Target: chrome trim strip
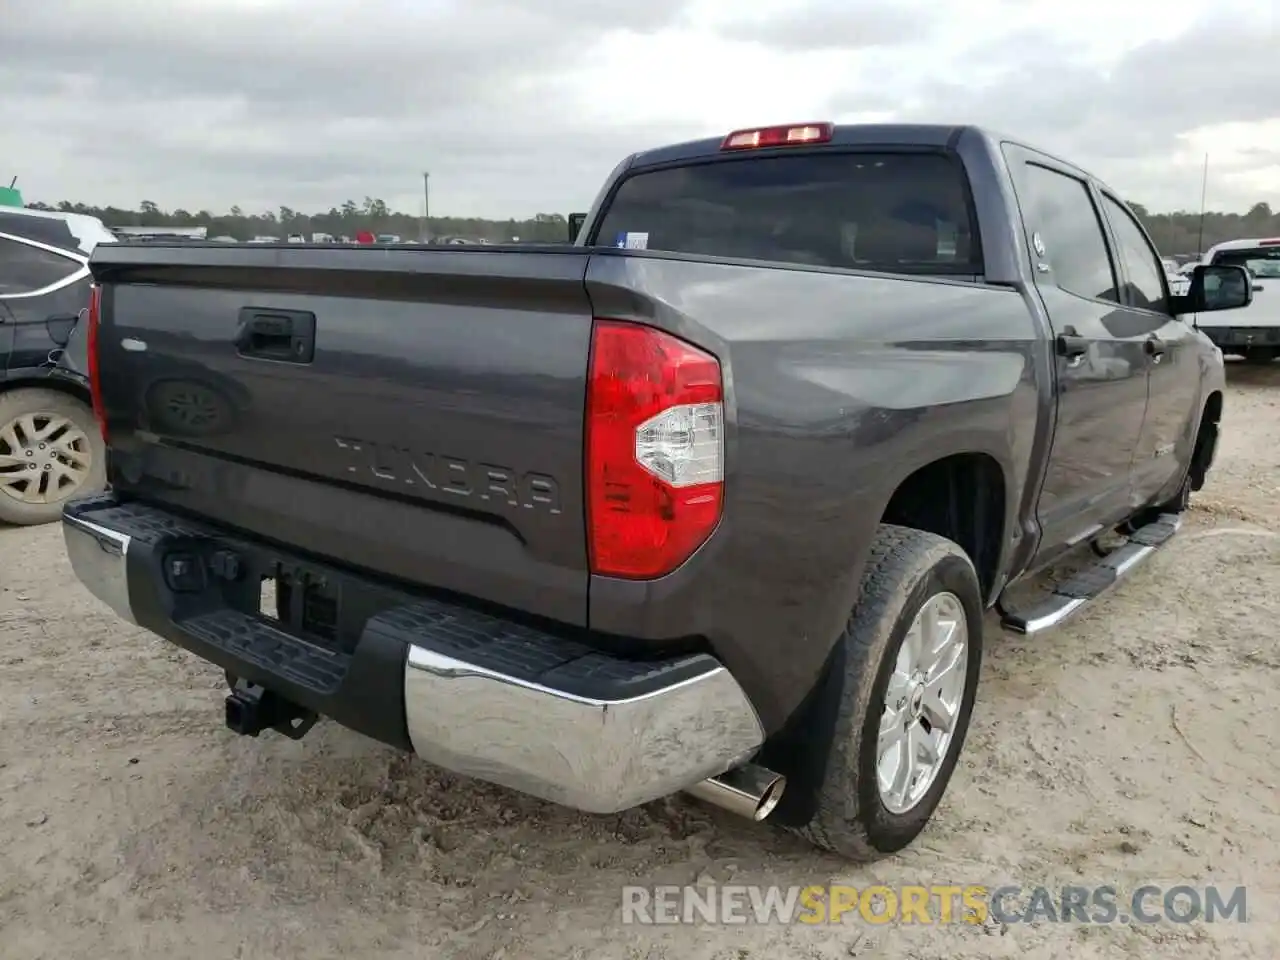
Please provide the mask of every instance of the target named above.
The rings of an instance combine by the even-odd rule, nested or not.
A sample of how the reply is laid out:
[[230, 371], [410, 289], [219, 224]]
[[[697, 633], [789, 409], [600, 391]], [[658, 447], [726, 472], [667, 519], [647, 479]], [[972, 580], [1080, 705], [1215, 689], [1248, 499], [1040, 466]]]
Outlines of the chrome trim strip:
[[88, 257], [75, 253], [71, 251], [18, 235], [0, 232], [0, 239], [12, 241], [44, 251], [64, 258], [80, 265], [73, 273], [59, 281], [36, 290], [19, 293], [0, 293], [0, 301], [25, 299], [43, 296], [71, 285], [89, 276]]
[[90, 258], [86, 255], [40, 241], [31, 238], [0, 231], [0, 239], [6, 239], [40, 249], [78, 262], [87, 266]]
[[1102, 524], [1095, 524], [1079, 532], [1066, 541], [1067, 545], [1074, 546], [1094, 537], [1105, 529]]

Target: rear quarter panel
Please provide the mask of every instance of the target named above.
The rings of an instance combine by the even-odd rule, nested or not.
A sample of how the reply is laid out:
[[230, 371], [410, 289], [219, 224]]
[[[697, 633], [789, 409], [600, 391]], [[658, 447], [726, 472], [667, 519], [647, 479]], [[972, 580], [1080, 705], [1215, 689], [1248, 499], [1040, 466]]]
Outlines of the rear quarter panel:
[[768, 728], [777, 728], [811, 690], [856, 600], [867, 548], [894, 489], [915, 470], [952, 453], [979, 452], [993, 457], [1004, 473], [1007, 495], [1006, 544], [1012, 536], [1036, 444], [1040, 397], [1035, 351], [1044, 345], [1027, 304], [1017, 291], [959, 282], [909, 280], [845, 272], [733, 265], [618, 253], [593, 256], [586, 279], [596, 316], [642, 320], [698, 343], [719, 356], [726, 371], [726, 504], [723, 522], [707, 544], [684, 566], [661, 581], [642, 583], [592, 577], [588, 617], [593, 628], [656, 638], [689, 631], [705, 636], [750, 693]]

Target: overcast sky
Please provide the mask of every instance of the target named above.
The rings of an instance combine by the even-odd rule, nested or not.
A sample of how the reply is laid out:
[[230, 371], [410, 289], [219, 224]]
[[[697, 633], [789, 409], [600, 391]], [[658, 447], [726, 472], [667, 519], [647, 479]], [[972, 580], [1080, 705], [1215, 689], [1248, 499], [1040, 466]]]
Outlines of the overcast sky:
[[823, 119], [843, 121], [906, 119], [987, 124], [1065, 155], [1153, 210], [1197, 208], [1204, 152], [1210, 152], [1210, 206], [1241, 211], [1260, 199], [1280, 207], [1280, 3], [1250, 0], [742, 0], [0, 0], [0, 178], [16, 176], [26, 198], [134, 206], [146, 198], [167, 208], [260, 210], [284, 205], [311, 212], [374, 195], [407, 212], [422, 213], [422, 170], [430, 170], [432, 214], [504, 217], [586, 209], [603, 177], [630, 151], [753, 124]]

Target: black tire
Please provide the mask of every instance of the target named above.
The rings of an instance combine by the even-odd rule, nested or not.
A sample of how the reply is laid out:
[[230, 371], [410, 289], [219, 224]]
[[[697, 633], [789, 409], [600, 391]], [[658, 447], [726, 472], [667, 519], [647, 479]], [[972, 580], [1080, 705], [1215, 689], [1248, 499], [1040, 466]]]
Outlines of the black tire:
[[[930, 533], [892, 525], [879, 526], [863, 578], [860, 597], [841, 638], [834, 683], [834, 730], [812, 730], [807, 742], [826, 745], [812, 800], [813, 814], [806, 824], [785, 828], [822, 848], [858, 862], [877, 859], [907, 847], [924, 829], [945, 792], [962, 749], [970, 721], [981, 664], [983, 608], [979, 581], [969, 556], [953, 541]], [[885, 695], [898, 654], [913, 620], [928, 600], [941, 593], [953, 593], [963, 608], [968, 635], [967, 672], [951, 741], [932, 785], [911, 809], [895, 814], [882, 802], [877, 775], [877, 742]]]
[[[71, 396], [60, 391], [41, 388], [19, 388], [0, 394], [0, 434], [18, 418], [29, 415], [62, 417], [71, 422], [86, 437], [89, 468], [85, 479], [79, 486], [70, 486], [45, 503], [28, 503], [17, 499], [0, 488], [0, 523], [23, 526], [44, 524], [60, 519], [64, 504], [72, 498], [101, 491], [106, 485], [105, 467], [106, 453], [101, 434], [90, 407]], [[4, 441], [0, 438], [0, 454], [8, 453]]]

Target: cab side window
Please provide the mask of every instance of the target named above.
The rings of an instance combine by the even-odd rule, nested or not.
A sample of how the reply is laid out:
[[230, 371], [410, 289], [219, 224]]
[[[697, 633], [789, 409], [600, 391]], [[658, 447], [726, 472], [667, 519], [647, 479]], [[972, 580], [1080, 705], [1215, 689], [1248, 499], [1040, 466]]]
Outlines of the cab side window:
[[1082, 180], [1033, 163], [1027, 163], [1025, 169], [1029, 197], [1028, 226], [1033, 236], [1040, 239], [1044, 252], [1033, 253], [1034, 262], [1047, 264], [1053, 283], [1064, 291], [1088, 299], [1119, 303], [1118, 288], [1102, 224], [1087, 186]]
[[77, 261], [25, 243], [0, 238], [0, 296], [30, 293], [53, 285], [73, 274], [79, 267]]
[[1117, 238], [1118, 252], [1127, 277], [1128, 305], [1141, 309], [1167, 313], [1169, 309], [1163, 271], [1159, 258], [1131, 213], [1109, 196], [1104, 195], [1104, 209]]

